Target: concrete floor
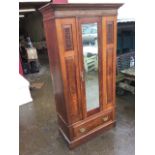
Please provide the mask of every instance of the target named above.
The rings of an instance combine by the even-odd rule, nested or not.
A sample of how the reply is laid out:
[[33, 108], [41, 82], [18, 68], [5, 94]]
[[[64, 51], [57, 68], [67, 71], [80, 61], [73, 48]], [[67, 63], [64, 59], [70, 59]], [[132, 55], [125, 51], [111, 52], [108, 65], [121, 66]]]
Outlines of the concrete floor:
[[68, 148], [63, 138], [59, 135], [57, 121], [56, 113], [51, 80], [50, 78], [49, 67], [47, 57], [42, 56], [40, 62], [45, 65], [41, 68], [40, 73], [36, 74], [27, 75], [26, 77], [32, 82], [44, 82], [44, 86], [40, 89], [31, 89], [32, 96], [34, 101], [30, 103], [25, 104], [19, 107], [20, 135], [20, 155], [134, 155], [135, 149], [135, 100], [133, 95], [127, 94], [121, 97], [117, 97], [116, 101], [117, 107], [117, 122], [116, 127], [106, 132], [101, 134], [93, 139], [71, 151]]

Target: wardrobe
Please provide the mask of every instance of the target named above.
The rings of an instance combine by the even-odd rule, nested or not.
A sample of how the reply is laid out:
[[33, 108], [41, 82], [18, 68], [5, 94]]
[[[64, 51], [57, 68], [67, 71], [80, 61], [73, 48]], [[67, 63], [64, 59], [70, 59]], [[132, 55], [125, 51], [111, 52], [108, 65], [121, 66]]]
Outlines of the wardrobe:
[[71, 4], [54, 4], [50, 3], [40, 8], [40, 10], [43, 16], [43, 21], [50, 65], [51, 75], [54, 92], [59, 130], [67, 142], [70, 149], [71, 149], [90, 139], [98, 134], [108, 130], [114, 127], [116, 122], [115, 106], [115, 89], [116, 67], [116, 56], [117, 34], [117, 9], [123, 5], [121, 4]]

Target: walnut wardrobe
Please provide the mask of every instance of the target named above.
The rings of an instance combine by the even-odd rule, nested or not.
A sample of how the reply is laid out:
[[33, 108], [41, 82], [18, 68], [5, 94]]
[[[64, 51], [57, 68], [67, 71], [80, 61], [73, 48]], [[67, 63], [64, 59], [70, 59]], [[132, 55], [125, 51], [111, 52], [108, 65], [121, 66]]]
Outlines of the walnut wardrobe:
[[115, 126], [116, 119], [115, 118], [115, 87], [116, 65], [116, 55], [117, 33], [117, 10], [123, 4], [54, 4], [50, 3], [39, 9], [42, 13], [47, 46], [50, 65], [51, 75], [55, 98], [59, 130], [69, 145], [69, 148], [73, 148], [89, 139], [97, 134], [107, 130]]

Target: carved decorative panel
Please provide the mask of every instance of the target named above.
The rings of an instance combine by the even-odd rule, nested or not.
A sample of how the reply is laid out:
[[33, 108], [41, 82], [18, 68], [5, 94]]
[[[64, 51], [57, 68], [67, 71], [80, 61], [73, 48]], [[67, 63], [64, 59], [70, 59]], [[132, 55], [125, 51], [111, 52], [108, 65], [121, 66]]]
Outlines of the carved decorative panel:
[[107, 51], [107, 75], [106, 80], [107, 82], [106, 81], [107, 87], [107, 103], [111, 103], [113, 99], [113, 48], [108, 48]]
[[107, 35], [107, 44], [115, 43], [114, 42], [114, 21], [107, 21], [107, 33], [106, 31]]
[[63, 25], [64, 40], [65, 50], [66, 51], [73, 50], [73, 44], [72, 31], [72, 25]]

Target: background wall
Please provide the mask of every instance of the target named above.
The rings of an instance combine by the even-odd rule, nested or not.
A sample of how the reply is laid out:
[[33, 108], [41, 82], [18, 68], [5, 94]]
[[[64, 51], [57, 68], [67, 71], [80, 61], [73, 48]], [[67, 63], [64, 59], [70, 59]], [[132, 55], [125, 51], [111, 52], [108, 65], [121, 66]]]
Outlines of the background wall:
[[27, 14], [27, 16], [23, 19], [21, 19], [20, 24], [20, 35], [29, 36], [33, 42], [35, 42], [45, 40], [44, 31], [43, 27], [42, 16], [40, 12], [32, 12], [34, 13]]

